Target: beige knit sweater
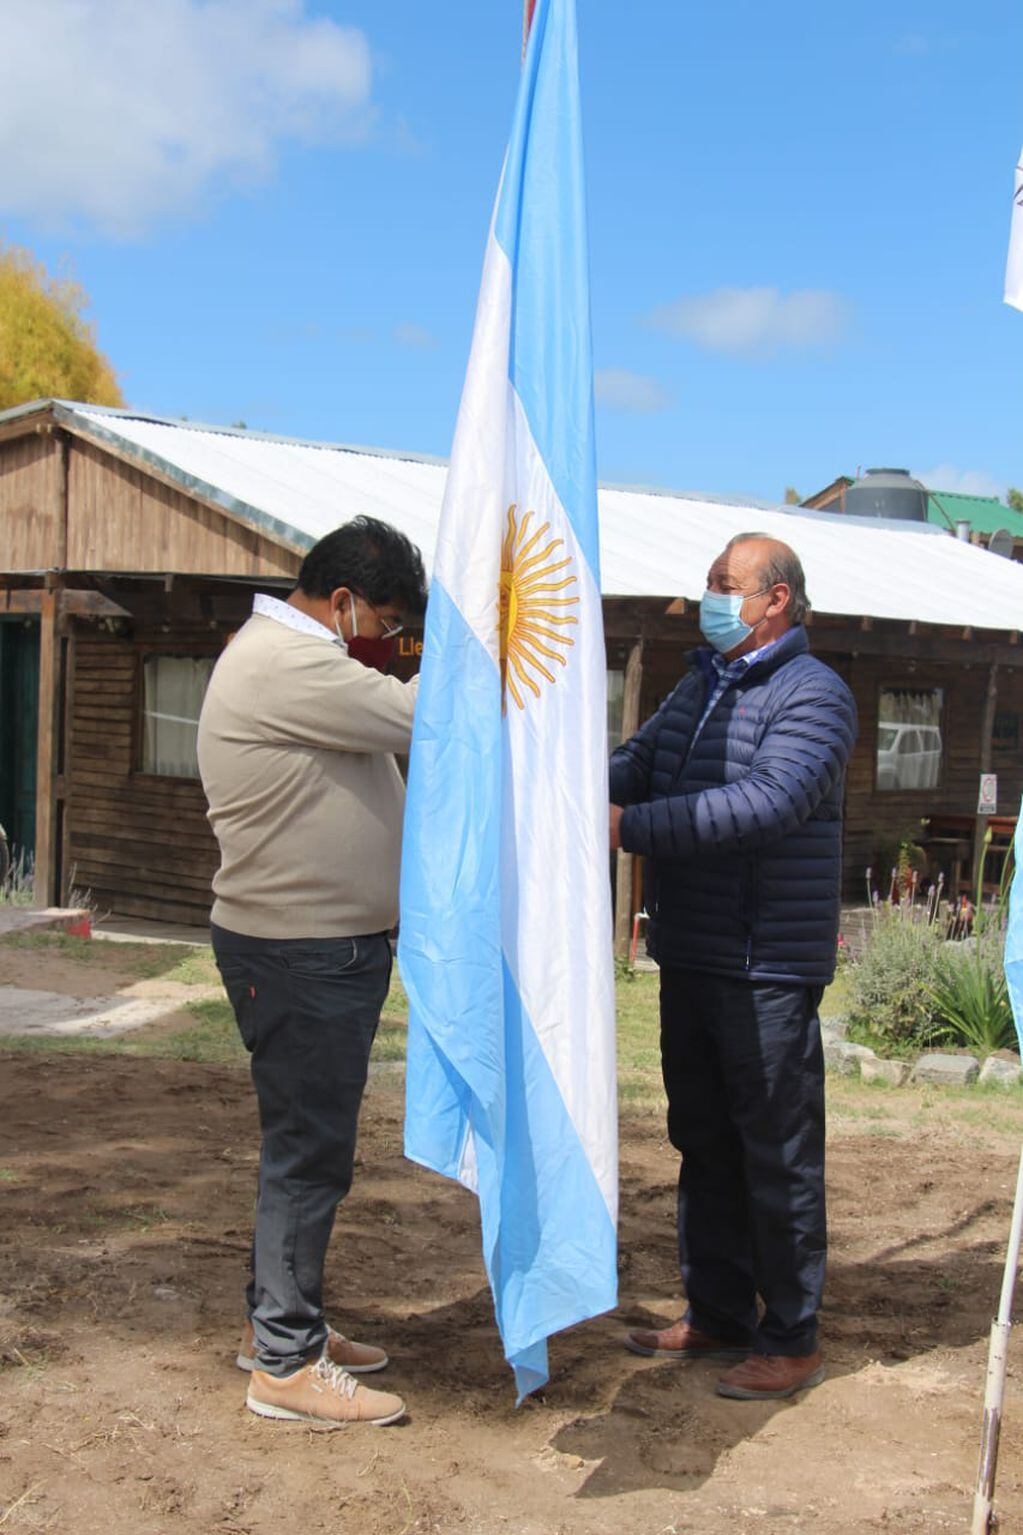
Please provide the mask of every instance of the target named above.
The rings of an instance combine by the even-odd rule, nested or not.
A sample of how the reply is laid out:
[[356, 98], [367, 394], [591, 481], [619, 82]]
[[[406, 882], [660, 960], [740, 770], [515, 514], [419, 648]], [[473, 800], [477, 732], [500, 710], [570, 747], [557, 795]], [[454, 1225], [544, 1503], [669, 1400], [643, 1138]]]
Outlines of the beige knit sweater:
[[222, 862], [214, 881], [213, 922], [231, 931], [259, 938], [354, 936], [385, 931], [396, 923], [404, 786], [392, 753], [408, 750], [417, 687], [367, 668], [319, 635], [299, 632], [258, 613], [252, 616], [228, 645], [214, 668], [199, 721], [198, 750], [200, 772]]

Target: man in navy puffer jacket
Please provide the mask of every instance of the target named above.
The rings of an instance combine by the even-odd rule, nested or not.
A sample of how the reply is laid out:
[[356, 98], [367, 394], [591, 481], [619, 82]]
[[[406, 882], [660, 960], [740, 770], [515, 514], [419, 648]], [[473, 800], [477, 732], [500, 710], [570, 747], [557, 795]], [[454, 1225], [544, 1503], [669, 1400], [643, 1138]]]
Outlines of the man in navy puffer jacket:
[[670, 1139], [682, 1155], [678, 1197], [679, 1254], [688, 1310], [680, 1321], [659, 1331], [633, 1331], [625, 1341], [634, 1352], [661, 1357], [739, 1356], [716, 1386], [722, 1396], [759, 1399], [787, 1396], [824, 1378], [816, 1331], [826, 1258], [823, 1058], [817, 1010], [823, 988], [833, 978], [839, 913], [844, 772], [857, 730], [853, 696], [835, 672], [810, 655], [803, 620], [808, 607], [801, 563], [789, 547], [760, 533], [734, 538], [710, 569], [700, 625], [712, 648], [695, 652], [690, 671], [656, 713], [611, 759], [611, 844], [645, 857], [649, 950], [661, 967], [661, 1046]]

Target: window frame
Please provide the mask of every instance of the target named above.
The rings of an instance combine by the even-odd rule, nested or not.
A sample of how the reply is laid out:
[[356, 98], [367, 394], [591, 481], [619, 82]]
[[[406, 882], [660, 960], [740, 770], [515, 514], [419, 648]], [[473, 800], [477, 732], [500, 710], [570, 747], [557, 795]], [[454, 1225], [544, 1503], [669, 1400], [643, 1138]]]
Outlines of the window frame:
[[200, 644], [176, 643], [168, 635], [168, 642], [164, 644], [153, 642], [136, 645], [131, 780], [145, 784], [188, 785], [202, 787], [198, 771], [194, 776], [160, 773], [144, 766], [145, 742], [145, 673], [146, 661], [154, 657], [180, 658], [194, 660], [208, 659], [215, 665], [222, 650], [212, 650], [208, 641]]
[[[878, 682], [875, 694], [873, 752], [873, 791], [887, 800], [903, 795], [917, 796], [925, 794], [937, 794], [946, 788], [948, 768], [948, 723], [950, 690], [946, 682], [914, 681], [910, 682]], [[937, 778], [933, 785], [918, 787], [885, 787], [880, 784], [879, 735], [882, 724], [888, 725], [901, 723], [881, 720], [881, 700], [884, 693], [937, 693], [941, 697], [938, 727], [922, 726], [913, 721], [914, 730], [936, 728], [940, 731], [941, 744]]]

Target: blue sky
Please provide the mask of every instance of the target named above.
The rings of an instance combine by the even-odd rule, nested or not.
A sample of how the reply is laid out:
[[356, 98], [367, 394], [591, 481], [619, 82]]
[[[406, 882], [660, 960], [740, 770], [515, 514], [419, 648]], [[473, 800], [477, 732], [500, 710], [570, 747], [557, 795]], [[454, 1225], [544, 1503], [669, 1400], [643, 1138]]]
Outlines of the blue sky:
[[[1023, 316], [1001, 304], [1013, 168], [1023, 139], [1023, 11], [1004, 0], [764, 5], [743, 0], [578, 0], [588, 169], [600, 470], [603, 479], [780, 499], [787, 483], [806, 494], [859, 465], [897, 464], [925, 473], [938, 488], [995, 491], [1022, 480]], [[516, 89], [522, 8], [515, 0], [7, 0], [0, 79], [0, 235], [75, 273], [92, 298], [91, 320], [133, 407], [297, 435], [447, 454], [471, 330], [483, 245]]]

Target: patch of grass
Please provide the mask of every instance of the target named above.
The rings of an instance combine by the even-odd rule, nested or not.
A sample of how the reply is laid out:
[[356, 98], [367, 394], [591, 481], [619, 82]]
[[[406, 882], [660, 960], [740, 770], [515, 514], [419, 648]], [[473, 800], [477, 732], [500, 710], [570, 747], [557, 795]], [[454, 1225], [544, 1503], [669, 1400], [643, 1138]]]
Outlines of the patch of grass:
[[872, 1049], [884, 1059], [901, 1060], [914, 1060], [921, 1052], [920, 1042], [912, 1039], [894, 1040], [886, 1034], [878, 1032], [862, 1019], [853, 1018], [848, 1023], [846, 1037], [852, 1043], [860, 1044]]
[[664, 1100], [660, 1066], [659, 976], [655, 973], [637, 971], [630, 974], [619, 973], [616, 990], [618, 1082], [620, 1104], [630, 1109], [643, 1110], [661, 1106]]
[[123, 1037], [123, 1053], [154, 1058], [173, 1059], [216, 1064], [243, 1064], [248, 1057], [237, 1028], [233, 1010], [225, 997], [203, 999], [188, 1004], [186, 1010], [195, 1021], [191, 1026], [171, 1030], [143, 1029]]
[[130, 948], [133, 952], [129, 958], [130, 967], [139, 979], [162, 979], [179, 984], [212, 986], [220, 984], [220, 977], [211, 946], [163, 945], [163, 954], [155, 953], [156, 945], [108, 945], [116, 950]]
[[90, 1229], [105, 1230], [124, 1228], [144, 1233], [171, 1220], [172, 1216], [164, 1208], [145, 1204], [120, 1207], [103, 1207], [86, 1209], [79, 1217], [79, 1224]]
[[[111, 1055], [183, 1060], [201, 1063], [246, 1065], [249, 1057], [239, 1035], [232, 1007], [224, 995], [188, 1002], [183, 1010], [194, 1020], [188, 1026], [172, 1028], [159, 1024], [111, 1038], [39, 1036], [12, 1036], [0, 1040], [0, 1049], [23, 1053]], [[408, 1002], [400, 982], [395, 975], [384, 1009], [374, 1049], [374, 1059], [389, 1062], [405, 1060]], [[184, 976], [175, 969], [167, 978], [177, 980], [202, 974], [203, 956], [213, 951], [193, 951], [182, 945]], [[89, 940], [76, 940], [60, 934], [64, 942], [89, 944]], [[193, 965], [193, 954], [200, 957]]]
[[138, 979], [165, 979], [176, 983], [196, 985], [217, 985], [219, 977], [211, 947], [182, 944], [114, 943], [99, 939], [87, 939], [55, 931], [38, 933], [13, 933], [0, 938], [0, 951], [7, 949], [48, 953], [82, 964], [122, 970]]
[[12, 1035], [0, 1037], [0, 1051], [22, 1054], [57, 1055], [114, 1055], [127, 1053], [125, 1038], [100, 1039], [79, 1036]]
[[819, 1012], [822, 1019], [841, 1017], [848, 1014], [851, 1004], [851, 985], [848, 967], [844, 965], [839, 968], [831, 985], [826, 988], [820, 1005]]
[[13, 1169], [8, 1167], [0, 1167], [0, 1182], [10, 1184], [21, 1182], [21, 1175]]
[[0, 950], [6, 949], [50, 952], [84, 963], [91, 963], [97, 956], [93, 951], [99, 947], [92, 940], [73, 936], [63, 932], [21, 933], [16, 932], [4, 936], [0, 941]]
[[0, 906], [8, 906], [30, 908], [35, 904], [34, 887], [34, 859], [21, 850], [14, 858], [0, 884]]
[[[828, 1112], [834, 1129], [846, 1124], [850, 1133], [896, 1136], [930, 1125], [957, 1126], [972, 1139], [987, 1132], [1023, 1137], [1023, 1084], [955, 1089], [867, 1083], [829, 1073], [827, 1082]], [[110, 1039], [24, 1036], [0, 1039], [0, 1049], [43, 1054], [115, 1055], [245, 1066], [248, 1058], [224, 994], [187, 1003], [188, 1022], [173, 1028], [161, 1023]], [[656, 973], [618, 971], [616, 988], [619, 1099], [626, 1113], [662, 1113], [664, 1103], [659, 1054], [659, 980]], [[186, 984], [216, 984], [218, 978], [211, 950], [184, 945], [110, 944], [72, 938], [65, 934], [10, 935], [0, 945], [59, 953], [87, 964], [106, 963], [146, 979], [161, 976]], [[395, 969], [374, 1047], [374, 1061], [399, 1064], [405, 1057], [409, 1000]], [[820, 1006], [824, 1018], [845, 1011], [848, 979], [842, 971]], [[12, 1170], [0, 1168], [0, 1183], [18, 1181]]]

